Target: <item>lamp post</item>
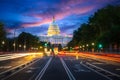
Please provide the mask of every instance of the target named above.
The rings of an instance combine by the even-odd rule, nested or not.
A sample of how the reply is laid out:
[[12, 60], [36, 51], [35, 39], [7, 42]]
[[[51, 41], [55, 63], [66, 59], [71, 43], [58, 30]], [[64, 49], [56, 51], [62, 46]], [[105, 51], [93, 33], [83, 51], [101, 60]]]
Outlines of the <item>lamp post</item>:
[[82, 46], [79, 46], [81, 52], [81, 50]]
[[23, 46], [25, 52], [26, 49], [26, 45]]
[[85, 45], [81, 46], [83, 47], [83, 52], [85, 50], [84, 46], [85, 48]]
[[20, 48], [23, 46], [19, 45]]
[[[23, 48], [25, 52], [26, 50], [26, 36], [24, 36], [24, 43]], [[25, 28], [23, 26], [22, 29], [23, 27], [23, 32], [25, 32]]]
[[3, 40], [2, 42], [3, 46], [5, 43]]
[[19, 46], [19, 52], [21, 49], [22, 45], [20, 43]]
[[88, 46], [90, 45], [86, 44], [87, 50], [88, 52]]
[[2, 41], [3, 49], [4, 52], [4, 47], [5, 41]]
[[92, 52], [94, 52], [94, 45], [96, 44], [92, 43]]
[[16, 33], [15, 35], [16, 30], [15, 28], [14, 33], [14, 44], [13, 42], [14, 49], [14, 53], [15, 51], [16, 47], [15, 49], [16, 45], [15, 37]]
[[94, 43], [92, 43], [92, 46], [94, 46]]

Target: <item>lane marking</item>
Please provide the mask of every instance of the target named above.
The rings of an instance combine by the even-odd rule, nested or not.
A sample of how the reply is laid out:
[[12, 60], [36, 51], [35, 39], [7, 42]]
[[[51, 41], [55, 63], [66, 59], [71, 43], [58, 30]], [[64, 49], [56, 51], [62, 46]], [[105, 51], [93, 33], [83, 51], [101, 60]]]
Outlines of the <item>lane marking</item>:
[[120, 71], [120, 68], [116, 68], [115, 70]]
[[[1, 79], [1, 80], [5, 80], [6, 79], [19, 72], [26, 68], [39, 61], [41, 59], [38, 59], [36, 60], [30, 64], [24, 67], [19, 70], [18, 70], [7, 76]], [[15, 69], [16, 68], [18, 67], [16, 67], [14, 68], [9, 70], [2, 73], [0, 74], [5, 74], [3, 73], [8, 72]], [[20, 64], [20, 66], [21, 66], [21, 65]]]
[[112, 77], [120, 78], [120, 75], [116, 74], [102, 68], [96, 66], [87, 62], [85, 63], [87, 64], [84, 64], [80, 62], [80, 64], [87, 68], [91, 70], [104, 77], [110, 80], [113, 80]]
[[39, 68], [41, 67], [32, 67], [28, 68], [25, 72], [26, 73], [32, 73], [33, 71], [34, 70]]
[[7, 69], [13, 67], [11, 66], [0, 66], [0, 69]]
[[96, 62], [91, 63], [94, 64], [102, 64], [104, 63]]
[[36, 80], [41, 80], [41, 79], [49, 65], [51, 63], [52, 57], [51, 57], [46, 64], [41, 71], [37, 76], [35, 79]]
[[87, 64], [96, 68], [102, 71], [104, 71], [110, 74], [115, 76], [120, 77], [120, 75], [118, 74], [116, 74], [104, 69], [91, 64], [87, 62]]
[[62, 63], [65, 70], [70, 80], [76, 80], [72, 73], [71, 72], [62, 58], [60, 58], [61, 62]]
[[25, 73], [32, 73], [34, 71], [30, 70], [26, 70], [28, 71], [25, 71]]
[[112, 80], [112, 79], [104, 75], [93, 69], [89, 67], [82, 63], [80, 63], [80, 64], [94, 72], [110, 80]]
[[74, 66], [75, 70], [73, 71], [78, 72], [92, 72], [88, 69], [83, 69], [83, 66], [80, 66], [80, 64], [75, 64]]
[[42, 68], [40, 67], [31, 67], [28, 69], [32, 70]]

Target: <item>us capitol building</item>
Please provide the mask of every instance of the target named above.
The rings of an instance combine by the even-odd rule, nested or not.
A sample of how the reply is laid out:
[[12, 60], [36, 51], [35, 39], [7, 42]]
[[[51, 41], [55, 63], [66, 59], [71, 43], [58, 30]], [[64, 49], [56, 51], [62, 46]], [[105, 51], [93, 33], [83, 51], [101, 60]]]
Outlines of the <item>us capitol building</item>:
[[63, 48], [65, 46], [66, 46], [68, 42], [72, 40], [72, 36], [68, 35], [61, 35], [60, 32], [59, 26], [56, 24], [55, 19], [53, 16], [52, 22], [49, 26], [47, 33], [47, 35], [44, 35], [40, 36], [40, 41], [49, 42], [52, 44], [61, 44]]

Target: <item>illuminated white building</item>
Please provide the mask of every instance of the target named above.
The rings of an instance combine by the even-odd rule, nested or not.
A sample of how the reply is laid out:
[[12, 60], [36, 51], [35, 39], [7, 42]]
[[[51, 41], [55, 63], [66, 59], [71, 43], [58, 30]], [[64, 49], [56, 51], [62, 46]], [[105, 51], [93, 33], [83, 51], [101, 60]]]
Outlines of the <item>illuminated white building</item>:
[[48, 29], [47, 35], [44, 35], [40, 36], [40, 41], [49, 42], [52, 44], [61, 44], [62, 46], [66, 46], [68, 42], [72, 39], [72, 36], [66, 35], [62, 35], [61, 36], [59, 27], [55, 22], [54, 16], [52, 22], [50, 25]]

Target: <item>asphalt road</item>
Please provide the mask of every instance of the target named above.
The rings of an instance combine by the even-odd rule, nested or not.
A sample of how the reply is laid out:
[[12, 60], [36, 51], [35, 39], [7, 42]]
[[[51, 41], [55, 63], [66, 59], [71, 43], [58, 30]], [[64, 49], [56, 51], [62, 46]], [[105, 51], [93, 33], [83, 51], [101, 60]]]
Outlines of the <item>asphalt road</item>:
[[46, 70], [45, 74], [42, 76], [41, 80], [69, 80], [69, 78], [61, 62], [59, 57], [53, 57], [51, 62]]
[[8, 59], [1, 61], [0, 62], [0, 75], [5, 72], [11, 69], [19, 66], [27, 63], [33, 60], [39, 58], [37, 57], [32, 56], [34, 55], [30, 55], [26, 56], [23, 56], [12, 59]]
[[106, 78], [105, 77], [100, 75], [93, 71], [83, 66], [80, 62], [81, 61], [74, 59], [76, 58], [70, 57], [63, 57], [64, 60], [68, 67], [71, 71], [71, 72], [75, 78], [75, 80], [110, 80]]
[[65, 56], [58, 56], [52, 57], [54, 56], [48, 56], [50, 57], [45, 57], [38, 59], [23, 67], [17, 70], [12, 72], [12, 73], [1, 78], [0, 80], [120, 80], [120, 65], [104, 61], [95, 60], [86, 58], [80, 58], [82, 57], [76, 59], [75, 57]]
[[96, 60], [88, 58], [81, 58], [80, 56], [79, 61], [87, 62], [91, 64], [106, 70], [116, 74], [120, 75], [120, 63], [112, 62], [108, 61], [98, 60], [96, 58]]

